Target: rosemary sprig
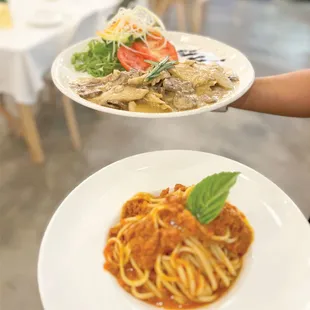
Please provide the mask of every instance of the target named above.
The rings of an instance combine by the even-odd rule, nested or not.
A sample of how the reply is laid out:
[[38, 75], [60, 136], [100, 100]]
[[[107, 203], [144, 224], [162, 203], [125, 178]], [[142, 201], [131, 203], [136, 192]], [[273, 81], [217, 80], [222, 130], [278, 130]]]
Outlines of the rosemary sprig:
[[167, 56], [159, 62], [156, 62], [148, 60], [143, 60], [146, 62], [152, 65], [153, 67], [151, 71], [146, 75], [145, 79], [147, 82], [159, 76], [162, 71], [170, 69], [176, 64], [176, 61], [169, 61], [169, 56]]

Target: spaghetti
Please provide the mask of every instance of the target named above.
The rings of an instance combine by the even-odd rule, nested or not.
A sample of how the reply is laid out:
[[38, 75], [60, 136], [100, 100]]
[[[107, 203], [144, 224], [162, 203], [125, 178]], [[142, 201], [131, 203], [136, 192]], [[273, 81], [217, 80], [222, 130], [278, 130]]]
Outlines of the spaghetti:
[[169, 189], [163, 190], [161, 195], [157, 197], [147, 193], [139, 193], [124, 204], [120, 222], [111, 228], [104, 254], [106, 261], [104, 267], [117, 278], [121, 286], [137, 298], [157, 306], [168, 308], [193, 308], [213, 302], [226, 292], [232, 285], [238, 276], [242, 267], [242, 258], [247, 251], [253, 239], [253, 232], [244, 215], [232, 205], [226, 203], [220, 215], [210, 223], [206, 225], [201, 224], [185, 207], [186, 200], [193, 187], [187, 187], [178, 184], [170, 194]]

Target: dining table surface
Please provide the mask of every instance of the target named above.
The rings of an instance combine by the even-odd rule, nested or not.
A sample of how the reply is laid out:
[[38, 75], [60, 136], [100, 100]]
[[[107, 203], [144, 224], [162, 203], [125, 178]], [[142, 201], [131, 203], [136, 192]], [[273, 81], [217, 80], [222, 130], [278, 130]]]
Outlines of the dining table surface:
[[[43, 76], [50, 68], [54, 59], [60, 51], [72, 43], [72, 39], [79, 40], [79, 32], [81, 32], [81, 39], [91, 35], [96, 31], [102, 15], [107, 16], [119, 1], [117, 0], [102, 1], [98, 0], [89, 0], [85, 1], [77, 0], [29, 0], [25, 1], [15, 0], [9, 0], [9, 6], [12, 22], [12, 27], [0, 29], [0, 93], [11, 95], [17, 103], [26, 104], [35, 104], [38, 93], [44, 85]], [[90, 22], [83, 24], [83, 31], [78, 28], [87, 17]]]
[[[116, 10], [121, 0], [111, 0], [107, 1], [97, 0], [29, 0], [25, 1], [17, 0], [9, 0], [8, 7], [4, 3], [7, 23], [0, 28], [0, 114], [4, 115], [10, 128], [19, 136], [23, 137], [28, 147], [31, 158], [36, 163], [43, 163], [45, 159], [44, 151], [42, 146], [40, 133], [37, 124], [33, 107], [36, 103], [41, 104], [38, 99], [40, 92], [50, 80], [48, 73], [56, 56], [65, 48], [79, 41], [95, 35], [96, 30], [101, 29], [111, 14]], [[73, 103], [63, 95], [62, 101], [66, 120], [74, 149], [80, 149], [81, 145], [78, 128], [78, 124], [75, 116]], [[13, 116], [6, 107], [13, 103], [17, 108], [19, 117]], [[57, 102], [55, 97], [49, 100]]]

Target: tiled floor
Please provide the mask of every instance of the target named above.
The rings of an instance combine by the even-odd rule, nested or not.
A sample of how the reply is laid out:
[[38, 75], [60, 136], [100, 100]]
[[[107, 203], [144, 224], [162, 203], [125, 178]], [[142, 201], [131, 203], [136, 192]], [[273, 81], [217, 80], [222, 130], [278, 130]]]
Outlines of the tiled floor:
[[[108, 115], [99, 115], [80, 106], [76, 106], [83, 142], [83, 149], [80, 153], [72, 150], [60, 105], [44, 104], [38, 116], [39, 125], [47, 158], [44, 166], [35, 166], [29, 160], [25, 145], [20, 141], [6, 134], [0, 134], [0, 310], [35, 310], [42, 309], [37, 288], [36, 269], [38, 251], [43, 232], [55, 209], [68, 192], [86, 177], [103, 166], [124, 157], [143, 152], [162, 149], [192, 149], [215, 153], [237, 160], [259, 171], [275, 182], [292, 197], [306, 215], [310, 215], [309, 195], [310, 173], [310, 119], [292, 119], [232, 110], [227, 113], [216, 113], [171, 120], [145, 120], [129, 119]], [[252, 60], [258, 76], [281, 73], [310, 66], [310, 2], [212, 0], [207, 13], [208, 18], [203, 33], [224, 41], [242, 50]], [[172, 17], [169, 23], [170, 28], [174, 28], [174, 21]], [[0, 132], [4, 130], [0, 123]]]

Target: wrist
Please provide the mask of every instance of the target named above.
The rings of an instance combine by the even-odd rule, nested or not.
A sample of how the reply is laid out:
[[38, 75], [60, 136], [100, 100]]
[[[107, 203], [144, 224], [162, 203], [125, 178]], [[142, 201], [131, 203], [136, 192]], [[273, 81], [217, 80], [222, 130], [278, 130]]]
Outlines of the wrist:
[[232, 107], [239, 109], [247, 109], [249, 101], [250, 101], [251, 95], [253, 93], [253, 89], [256, 84], [257, 84], [258, 80], [259, 79], [256, 79], [253, 84], [247, 92], [241, 97], [230, 105]]

